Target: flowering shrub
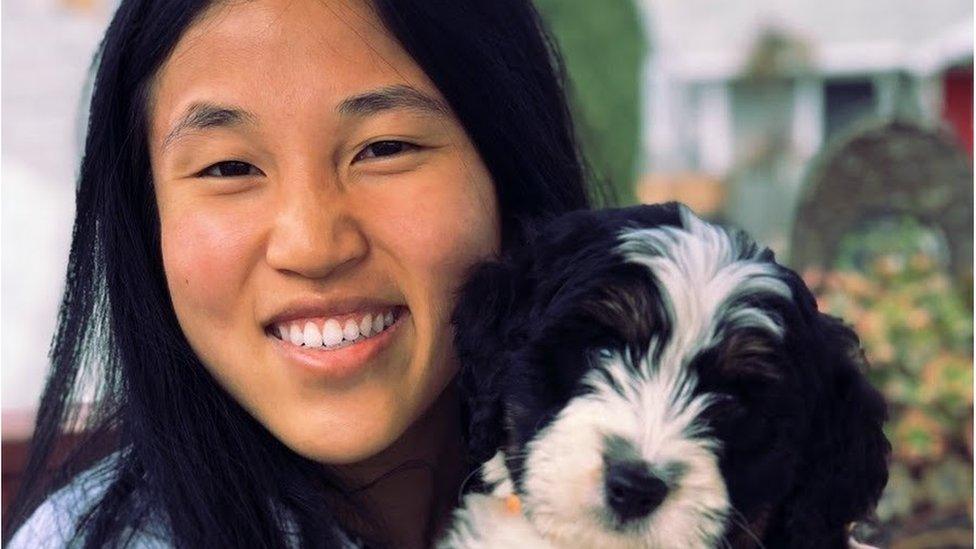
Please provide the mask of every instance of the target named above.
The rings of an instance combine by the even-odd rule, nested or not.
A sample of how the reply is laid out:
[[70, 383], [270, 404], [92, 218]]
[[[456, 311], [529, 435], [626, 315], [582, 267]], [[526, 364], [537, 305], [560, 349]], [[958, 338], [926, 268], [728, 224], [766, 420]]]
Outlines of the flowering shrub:
[[971, 305], [940, 268], [938, 255], [926, 246], [913, 246], [912, 227], [898, 226], [873, 235], [862, 235], [842, 253], [839, 269], [825, 273], [810, 270], [803, 276], [815, 291], [822, 311], [844, 318], [858, 332], [870, 364], [869, 379], [883, 392], [888, 402], [890, 418], [885, 430], [893, 448], [890, 480], [878, 508], [878, 518], [891, 529], [913, 533], [947, 521], [958, 527], [962, 516], [967, 530], [972, 531], [973, 382], [973, 329]]

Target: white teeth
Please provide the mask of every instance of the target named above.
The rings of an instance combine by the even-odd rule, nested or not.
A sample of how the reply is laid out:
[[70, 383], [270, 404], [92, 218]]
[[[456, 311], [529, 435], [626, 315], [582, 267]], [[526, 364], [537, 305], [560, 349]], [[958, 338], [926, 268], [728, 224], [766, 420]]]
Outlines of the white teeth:
[[338, 345], [343, 339], [343, 330], [338, 321], [334, 319], [329, 319], [324, 323], [323, 332], [323, 345], [328, 346]]
[[359, 324], [359, 332], [363, 337], [367, 337], [371, 336], [373, 332], [372, 327], [372, 315], [366, 314], [361, 320]]
[[357, 339], [359, 336], [359, 326], [353, 319], [347, 320], [343, 329], [343, 335], [345, 339], [351, 341]]
[[322, 344], [322, 336], [317, 326], [311, 322], [306, 322], [303, 333], [305, 346], [310, 347], [320, 347]]
[[312, 321], [295, 321], [277, 324], [272, 328], [272, 332], [277, 335], [283, 340], [298, 346], [315, 347], [333, 347], [346, 342], [350, 342], [376, 335], [394, 323], [396, 319], [392, 310], [384, 313], [366, 314], [357, 321], [351, 318], [342, 323], [335, 319], [329, 319], [325, 321], [320, 330], [318, 324]]
[[302, 331], [299, 327], [297, 323], [290, 324], [289, 338], [292, 344], [297, 345], [301, 345], [304, 341], [304, 336]]

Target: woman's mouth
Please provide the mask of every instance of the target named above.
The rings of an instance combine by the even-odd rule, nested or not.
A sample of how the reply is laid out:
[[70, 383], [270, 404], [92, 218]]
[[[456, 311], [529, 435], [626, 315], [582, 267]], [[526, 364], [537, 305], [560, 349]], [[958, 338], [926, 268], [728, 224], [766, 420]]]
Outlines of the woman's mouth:
[[269, 326], [267, 334], [291, 345], [316, 350], [336, 350], [382, 334], [394, 324], [402, 312], [402, 307], [392, 307], [382, 310], [330, 318], [311, 318], [282, 322]]
[[373, 358], [392, 343], [410, 315], [409, 310], [402, 305], [369, 312], [362, 312], [327, 318], [305, 318], [276, 323], [267, 327], [265, 331], [275, 350], [288, 364], [294, 365], [306, 375], [338, 381], [352, 377], [358, 372], [364, 371]]

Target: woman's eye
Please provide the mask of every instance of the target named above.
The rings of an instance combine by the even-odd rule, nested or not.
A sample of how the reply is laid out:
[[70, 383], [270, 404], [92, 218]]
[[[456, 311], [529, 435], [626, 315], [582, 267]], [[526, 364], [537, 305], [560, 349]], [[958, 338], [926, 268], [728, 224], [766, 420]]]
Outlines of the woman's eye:
[[240, 177], [252, 175], [260, 175], [263, 173], [252, 165], [246, 162], [240, 161], [221, 161], [203, 170], [200, 175], [212, 177]]
[[355, 157], [353, 161], [357, 161], [370, 158], [378, 158], [396, 155], [409, 150], [417, 148], [417, 146], [412, 144], [401, 141], [388, 140], [375, 142], [367, 146]]

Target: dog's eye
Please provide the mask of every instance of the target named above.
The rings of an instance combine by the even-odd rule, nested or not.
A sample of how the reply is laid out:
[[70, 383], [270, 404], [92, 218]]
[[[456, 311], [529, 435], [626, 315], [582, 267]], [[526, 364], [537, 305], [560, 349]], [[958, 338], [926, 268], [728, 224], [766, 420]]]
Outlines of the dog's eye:
[[616, 334], [608, 333], [597, 337], [587, 345], [587, 352], [593, 359], [602, 361], [611, 360], [616, 358], [625, 356], [626, 343], [619, 337]]
[[714, 397], [712, 404], [709, 408], [709, 412], [717, 419], [721, 421], [728, 421], [735, 420], [745, 415], [746, 410], [739, 398], [729, 394], [717, 393]]
[[591, 351], [594, 357], [603, 360], [609, 360], [613, 358], [618, 354], [616, 348], [610, 345], [604, 345], [596, 347]]

